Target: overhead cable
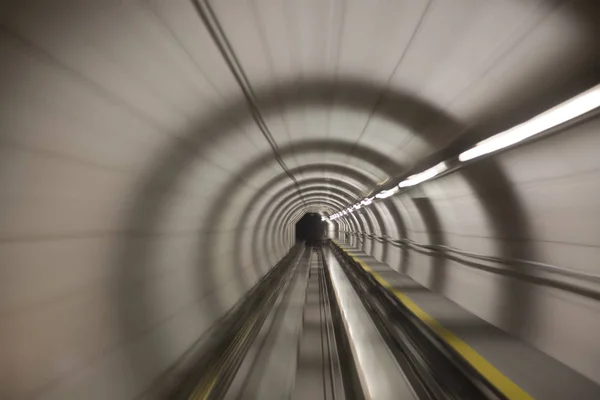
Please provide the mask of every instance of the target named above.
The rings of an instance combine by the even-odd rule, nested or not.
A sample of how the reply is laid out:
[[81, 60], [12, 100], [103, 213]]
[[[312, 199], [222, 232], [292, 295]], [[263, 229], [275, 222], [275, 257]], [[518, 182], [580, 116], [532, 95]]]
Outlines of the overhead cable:
[[208, 0], [192, 0], [194, 7], [216, 45], [242, 91], [254, 120], [271, 148], [275, 159], [294, 184], [302, 202], [306, 209], [306, 203], [301, 191], [300, 184], [285, 163], [282, 157], [277, 144], [266, 123], [259, 109], [258, 102], [249, 80], [219, 21]]

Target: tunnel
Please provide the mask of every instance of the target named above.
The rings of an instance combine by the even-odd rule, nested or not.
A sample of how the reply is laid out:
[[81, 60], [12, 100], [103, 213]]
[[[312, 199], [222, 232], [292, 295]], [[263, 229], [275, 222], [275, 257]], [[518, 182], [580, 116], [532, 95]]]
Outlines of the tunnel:
[[325, 231], [326, 227], [324, 222], [326, 217], [322, 216], [317, 213], [306, 213], [295, 223], [295, 234], [296, 242], [303, 242], [308, 245], [315, 245], [325, 237]]
[[[425, 347], [462, 378], [471, 389], [495, 398], [600, 399], [600, 113], [600, 2], [583, 0], [422, 0], [366, 1], [67, 0], [25, 1], [7, 0], [0, 3], [0, 194], [0, 399], [141, 399], [208, 398], [207, 367], [215, 382], [235, 389], [239, 378], [231, 372], [224, 381], [203, 357], [224, 355], [210, 343], [228, 338], [224, 327], [244, 322], [245, 305], [283, 302], [282, 326], [296, 314], [297, 331], [264, 346], [298, 349], [297, 360], [245, 369], [242, 357], [236, 373], [263, 373], [240, 398], [278, 398], [283, 383], [295, 381], [298, 391], [316, 361], [304, 357], [302, 339], [318, 328], [300, 322], [312, 321], [311, 296], [330, 299], [333, 308], [322, 311], [339, 346], [350, 349], [338, 354], [340, 368], [354, 377], [342, 385], [346, 394], [365, 389], [364, 398], [443, 398], [444, 369], [434, 378], [414, 377], [428, 389], [408, 389], [405, 396], [368, 392], [370, 375], [359, 361], [368, 356], [355, 341], [370, 328], [379, 341], [399, 345], [397, 353], [381, 346], [379, 362], [368, 366], [384, 380], [395, 367], [403, 377], [385, 382], [413, 381], [398, 358], [405, 344], [395, 340], [393, 322], [402, 317], [414, 325]], [[593, 104], [577, 115], [486, 154], [472, 154], [495, 144], [493, 140], [582, 97]], [[310, 216], [322, 231], [319, 243], [298, 234], [297, 225]], [[366, 318], [370, 299], [386, 305], [384, 316]], [[253, 330], [258, 338], [270, 319], [266, 315]], [[363, 324], [351, 327], [352, 312], [362, 312]], [[303, 392], [293, 398], [320, 398], [321, 394]], [[347, 295], [352, 306], [346, 315], [341, 296]], [[290, 295], [272, 295], [271, 286]]]

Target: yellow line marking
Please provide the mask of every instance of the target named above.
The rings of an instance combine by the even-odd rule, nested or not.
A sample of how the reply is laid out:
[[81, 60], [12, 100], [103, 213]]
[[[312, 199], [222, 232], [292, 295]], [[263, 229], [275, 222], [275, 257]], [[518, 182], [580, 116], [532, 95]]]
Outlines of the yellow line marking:
[[259, 317], [255, 311], [238, 331], [220, 359], [215, 367], [208, 372], [208, 374], [201, 378], [200, 382], [196, 386], [189, 398], [191, 400], [201, 399], [202, 400], [206, 400], [212, 391], [217, 379], [233, 354], [239, 349], [243, 342], [243, 338], [247, 337], [255, 320]]
[[389, 290], [418, 318], [423, 322], [467, 361], [475, 369], [504, 395], [509, 399], [522, 400], [532, 400], [533, 398], [516, 384], [502, 373], [465, 342], [429, 315], [415, 303], [404, 293], [399, 290], [395, 289], [383, 278], [376, 272], [353, 254], [340, 245], [337, 241], [333, 240], [334, 242], [366, 271], [370, 274], [384, 287]]
[[[208, 371], [207, 374], [200, 378], [194, 389], [188, 398], [190, 400], [206, 400], [211, 393], [219, 377], [230, 361], [231, 357], [235, 354], [237, 350], [241, 348], [246, 338], [250, 333], [255, 323], [259, 319], [260, 310], [263, 310], [268, 299], [262, 303], [262, 309], [254, 311], [248, 318], [236, 333], [233, 339], [217, 362], [215, 366]], [[268, 298], [272, 298], [275, 294], [270, 294]]]

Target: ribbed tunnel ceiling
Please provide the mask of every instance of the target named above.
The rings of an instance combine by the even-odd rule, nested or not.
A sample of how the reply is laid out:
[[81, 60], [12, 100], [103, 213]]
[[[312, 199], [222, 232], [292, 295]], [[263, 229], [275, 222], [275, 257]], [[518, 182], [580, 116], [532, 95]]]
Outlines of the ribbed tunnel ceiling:
[[[130, 398], [177, 358], [260, 277], [286, 253], [293, 241], [293, 224], [307, 211], [329, 214], [350, 205], [376, 189], [458, 149], [504, 129], [590, 86], [598, 67], [596, 6], [589, 1], [481, 1], [477, 0], [329, 1], [213, 1], [212, 10], [252, 89], [255, 105], [274, 142], [269, 144], [233, 74], [192, 1], [5, 1], [1, 6], [0, 73], [2, 81], [0, 180], [3, 194], [0, 209], [2, 247], [2, 313], [11, 322], [6, 334], [8, 361], [19, 364], [10, 370], [9, 399], [40, 395], [46, 398], [77, 397], [91, 388], [103, 388], [98, 398]], [[354, 224], [381, 234], [388, 211], [376, 209], [369, 220], [357, 215]], [[132, 379], [115, 379], [123, 362], [135, 367]], [[140, 356], [141, 348], [153, 348], [149, 359]], [[470, 171], [467, 181], [487, 179]], [[47, 328], [46, 320], [59, 321]]]
[[[526, 1], [481, 2], [477, 1], [444, 2], [420, 1], [372, 2], [216, 2], [212, 8], [255, 94], [260, 112], [281, 154], [282, 160], [300, 182], [315, 174], [331, 180], [322, 182], [325, 188], [356, 174], [357, 197], [413, 167], [416, 163], [448, 146], [462, 134], [489, 135], [527, 109], [544, 109], [533, 102], [549, 93], [560, 100], [557, 89], [568, 92], [590, 73], [589, 49], [593, 44], [592, 26], [582, 18], [587, 2]], [[90, 90], [122, 113], [110, 127], [101, 122], [101, 130], [122, 131], [121, 119], [128, 133], [119, 136], [140, 149], [133, 166], [125, 146], [119, 159], [112, 155], [111, 167], [157, 169], [156, 176], [171, 168], [171, 158], [179, 158], [180, 142], [191, 151], [176, 173], [200, 182], [205, 176], [188, 172], [195, 168], [215, 179], [201, 190], [206, 194], [236, 177], [250, 188], [272, 191], [270, 181], [282, 172], [246, 105], [239, 86], [190, 1], [98, 2], [50, 2], [37, 5], [5, 6], [6, 48], [25, 47], [24, 54], [15, 54], [11, 82], [19, 85], [18, 92], [27, 92], [21, 78], [25, 73], [33, 76], [27, 83], [39, 91], [49, 92], [64, 79], [72, 79], [70, 96], [77, 102], [80, 91]], [[53, 80], [36, 81], [38, 71]], [[20, 69], [19, 59], [28, 63], [30, 71]], [[555, 68], [563, 60], [569, 60], [569, 68]], [[162, 150], [173, 142], [171, 154]], [[56, 150], [79, 153], [79, 148]], [[89, 103], [89, 109], [97, 110], [97, 104]]]

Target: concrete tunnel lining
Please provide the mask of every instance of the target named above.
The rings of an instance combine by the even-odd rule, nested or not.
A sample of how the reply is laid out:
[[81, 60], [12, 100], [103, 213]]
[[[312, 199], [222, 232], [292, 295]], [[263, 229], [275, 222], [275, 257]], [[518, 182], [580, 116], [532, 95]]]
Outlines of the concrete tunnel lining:
[[[235, 194], [234, 190], [236, 186], [237, 182], [232, 182], [231, 186], [223, 191], [226, 195], [214, 202], [217, 204], [226, 205], [228, 196], [234, 196]], [[248, 223], [249, 226], [254, 226], [254, 231], [252, 235], [253, 238], [258, 238], [256, 228], [262, 226], [262, 224], [259, 219], [258, 221]], [[249, 217], [248, 209], [253, 207], [254, 203], [252, 199], [247, 204], [245, 211], [240, 212], [242, 216], [248, 215]], [[269, 186], [273, 186], [275, 182], [283, 180], [283, 181], [287, 181], [287, 176], [281, 174], [277, 179], [277, 177], [271, 182]], [[244, 232], [245, 222], [241, 221], [236, 227], [235, 232]], [[332, 168], [334, 170], [338, 169], [342, 170], [347, 170], [347, 168], [333, 165]], [[316, 167], [310, 166], [303, 168], [305, 172], [313, 169]], [[361, 176], [356, 172], [345, 172], [348, 175]], [[361, 182], [371, 182], [365, 177], [361, 177]], [[219, 226], [216, 222], [211, 222], [207, 225], [212, 226]], [[270, 241], [263, 239], [265, 246], [269, 246]], [[254, 164], [260, 166], [264, 165], [261, 159], [261, 162]], [[211, 213], [216, 219], [219, 213]], [[257, 195], [263, 193], [263, 190], [258, 190]], [[247, 168], [246, 171], [251, 171], [256, 168]], [[269, 222], [271, 219], [267, 223], [267, 231], [270, 227]], [[265, 214], [263, 213], [259, 212], [259, 216]], [[254, 257], [251, 259], [255, 260], [258, 258]], [[252, 248], [257, 249], [253, 244]], [[237, 239], [234, 243], [238, 244]], [[272, 264], [273, 260], [268, 261]], [[271, 212], [266, 214], [271, 215]], [[269, 255], [269, 252], [264, 253]], [[316, 166], [317, 168], [321, 166]]]
[[[202, 183], [214, 190], [211, 197], [197, 200], [205, 212], [182, 230], [165, 229], [163, 223], [179, 204], [180, 188], [187, 189], [188, 179], [194, 180], [194, 175], [186, 176], [200, 158], [214, 164], [216, 156], [210, 154], [211, 149], [219, 148], [220, 143], [244, 134], [250, 119], [243, 98], [231, 98], [225, 109], [212, 113], [205, 121], [186, 110], [180, 110], [182, 114], [189, 113], [191, 124], [175, 133], [162, 122], [163, 115], [148, 114], [120, 98], [120, 94], [105, 89], [86, 74], [92, 69], [84, 71], [76, 80], [95, 89], [112, 102], [118, 103], [150, 124], [155, 132], [167, 133], [168, 138], [163, 141], [164, 149], [153, 154], [145, 148], [139, 151], [140, 155], [153, 158], [152, 167], [145, 170], [143, 180], [130, 179], [121, 184], [127, 187], [127, 207], [122, 210], [117, 231], [99, 233], [118, 236], [107, 245], [111, 273], [117, 276], [116, 285], [109, 290], [111, 296], [103, 306], [113, 327], [120, 331], [105, 334], [112, 340], [103, 354], [96, 350], [83, 356], [73, 355], [75, 361], [63, 361], [67, 365], [58, 367], [50, 360], [38, 360], [39, 375], [31, 374], [37, 381], [34, 389], [37, 394], [47, 390], [50, 398], [67, 392], [76, 393], [81, 387], [98, 388], [102, 381], [88, 376], [109, 376], [120, 372], [112, 372], [102, 366], [86, 377], [73, 377], [72, 373], [82, 365], [99, 364], [100, 357], [109, 353], [127, 360], [132, 371], [126, 383], [118, 382], [113, 393], [125, 398], [146, 386], [175, 359], [179, 349], [169, 348], [171, 337], [178, 336], [163, 325], [185, 326], [180, 317], [175, 324], [173, 310], [166, 310], [169, 305], [178, 312], [187, 308], [203, 312], [195, 329], [180, 333], [182, 337], [206, 328], [228, 309], [256, 277], [265, 272], [291, 245], [290, 239], [282, 237], [286, 225], [296, 217], [302, 205], [291, 202], [277, 206], [272, 210], [255, 194], [276, 192], [283, 182], [267, 148], [258, 144], [243, 165], [229, 170], [225, 164], [220, 165], [225, 180], [209, 185], [208, 177], [197, 185], [202, 196]], [[328, 108], [333, 105], [357, 113], [372, 114], [373, 99], [385, 94], [385, 106], [377, 109], [376, 116], [409, 130], [428, 145], [419, 158], [441, 151], [457, 138], [479, 137], [493, 131], [496, 125], [510, 123], [507, 112], [499, 113], [498, 119], [479, 126], [472, 132], [455, 116], [450, 116], [417, 95], [386, 87], [381, 83], [359, 78], [304, 76], [300, 86], [297, 80], [289, 79], [270, 86], [261, 86], [257, 92], [261, 110], [266, 115], [277, 115], [284, 104], [287, 109]], [[357, 197], [362, 192], [367, 192], [379, 184], [373, 177], [393, 178], [413, 167], [413, 161], [395, 160], [392, 148], [389, 154], [384, 154], [368, 143], [344, 141], [338, 138], [306, 140], [290, 137], [290, 142], [280, 147], [285, 159], [299, 164], [290, 170], [302, 176], [309, 174], [333, 174], [353, 183], [346, 185], [346, 181], [323, 180], [323, 186], [332, 186], [338, 195], [356, 189]], [[494, 235], [502, 240], [501, 252], [518, 258], [533, 259], [537, 257], [534, 246], [522, 241], [516, 244], [511, 241], [533, 236], [524, 207], [500, 165], [491, 159], [459, 173], [476, 193], [494, 226]], [[43, 62], [60, 64], [63, 70], [78, 71], [82, 64], [77, 64], [74, 59], [64, 59], [66, 53], [52, 54], [60, 40], [55, 42], [42, 40], [40, 35], [27, 36], [33, 31], [23, 28], [20, 24], [29, 14], [25, 12], [20, 19], [13, 21], [3, 20], [3, 53], [10, 54], [8, 48], [23, 46], [32, 54], [42, 53]], [[400, 237], [411, 235], [404, 226], [411, 223], [400, 222], [401, 213], [393, 205], [400, 200], [388, 200], [356, 216], [350, 216], [334, 224], [346, 224], [351, 230], [383, 234], [400, 225]], [[153, 280], [168, 274], [195, 278], [189, 286], [171, 277], [168, 285], [182, 285], [190, 290], [190, 296], [176, 305], [166, 302], [167, 291]], [[527, 290], [518, 296], [507, 298], [507, 321], [517, 329], [530, 310], [525, 306], [530, 300]], [[345, 168], [325, 162], [307, 166], [303, 155], [322, 153], [326, 159], [333, 150], [350, 160], [351, 168]], [[6, 242], [15, 242], [29, 236], [36, 224], [20, 225], [9, 218], [3, 235]], [[36, 240], [44, 241], [49, 238], [76, 236], [82, 233], [77, 224], [72, 231], [53, 231], [54, 223], [51, 218]], [[347, 197], [336, 198], [326, 188], [322, 196], [307, 197], [306, 201], [332, 209], [338, 208]], [[3, 146], [14, 154], [4, 157], [4, 165], [23, 169], [23, 164], [18, 157], [14, 138], [6, 136]], [[175, 253], [188, 253], [181, 258], [162, 260], [168, 268], [161, 269], [155, 265], [163, 246], [173, 246]], [[52, 26], [53, 18], [60, 14], [65, 20], [77, 17], [78, 8], [63, 16], [58, 6], [57, 10], [48, 10], [49, 22], [39, 21], [46, 26]], [[74, 120], [88, 121], [85, 114], [74, 115], [60, 103], [53, 112]], [[373, 168], [365, 175], [355, 174], [356, 164], [363, 161]], [[29, 82], [22, 77], [6, 87], [6, 93], [20, 92], [15, 87]], [[29, 389], [22, 388], [18, 378], [7, 387], [17, 393], [23, 393]], [[548, 93], [555, 87], [533, 89], [531, 96]], [[5, 170], [1, 180], [7, 184], [17, 180]], [[256, 182], [251, 174], [265, 172], [268, 179]], [[256, 268], [250, 279], [239, 272], [245, 268]], [[65, 147], [74, 146], [75, 139], [58, 139]], [[243, 241], [242, 236], [253, 227], [252, 241]], [[43, 150], [38, 150], [25, 157], [45, 157]], [[394, 217], [394, 222], [387, 226], [384, 210]], [[11, 264], [23, 256], [9, 254], [7, 258]], [[411, 209], [412, 217], [427, 220], [426, 213], [416, 214]], [[231, 242], [240, 244], [240, 250], [231, 252]], [[305, 181], [317, 185], [319, 181], [310, 175]], [[186, 243], [176, 243], [170, 235], [185, 239]], [[88, 203], [89, 213], [97, 212], [94, 203]], [[521, 315], [512, 314], [517, 304], [523, 311]], [[507, 294], [514, 289], [510, 281], [504, 289]], [[62, 82], [45, 88], [60, 90]], [[442, 226], [432, 228], [439, 234], [445, 234]], [[117, 126], [120, 121], [107, 120], [105, 124]], [[428, 208], [434, 215], [438, 211], [435, 204]], [[278, 192], [283, 197], [289, 186], [285, 186]], [[179, 343], [192, 343], [190, 338], [180, 339]], [[41, 180], [35, 180], [30, 184], [42, 186]], [[156, 339], [148, 338], [162, 328]], [[107, 147], [106, 154], [119, 152]], [[179, 270], [177, 263], [190, 265]], [[16, 377], [27, 376], [25, 372], [18, 372]], [[44, 75], [40, 82], [53, 79]], [[52, 183], [54, 175], [49, 174], [47, 180]], [[31, 74], [41, 74], [40, 70], [32, 70]], [[209, 303], [215, 307], [197, 306]], [[122, 124], [121, 129], [128, 129], [128, 124]], [[115, 255], [114, 246], [119, 246], [119, 251]], [[98, 234], [90, 230], [88, 237]], [[146, 348], [152, 348], [153, 352], [145, 353]], [[10, 351], [8, 359], [17, 354]], [[194, 270], [192, 266], [200, 267], [202, 271]], [[168, 101], [169, 105], [178, 106], [172, 101]], [[79, 159], [73, 159], [69, 162], [78, 163]], [[254, 203], [261, 207], [252, 209]], [[64, 98], [73, 99], [66, 93]], [[443, 125], [443, 130], [434, 129]]]

